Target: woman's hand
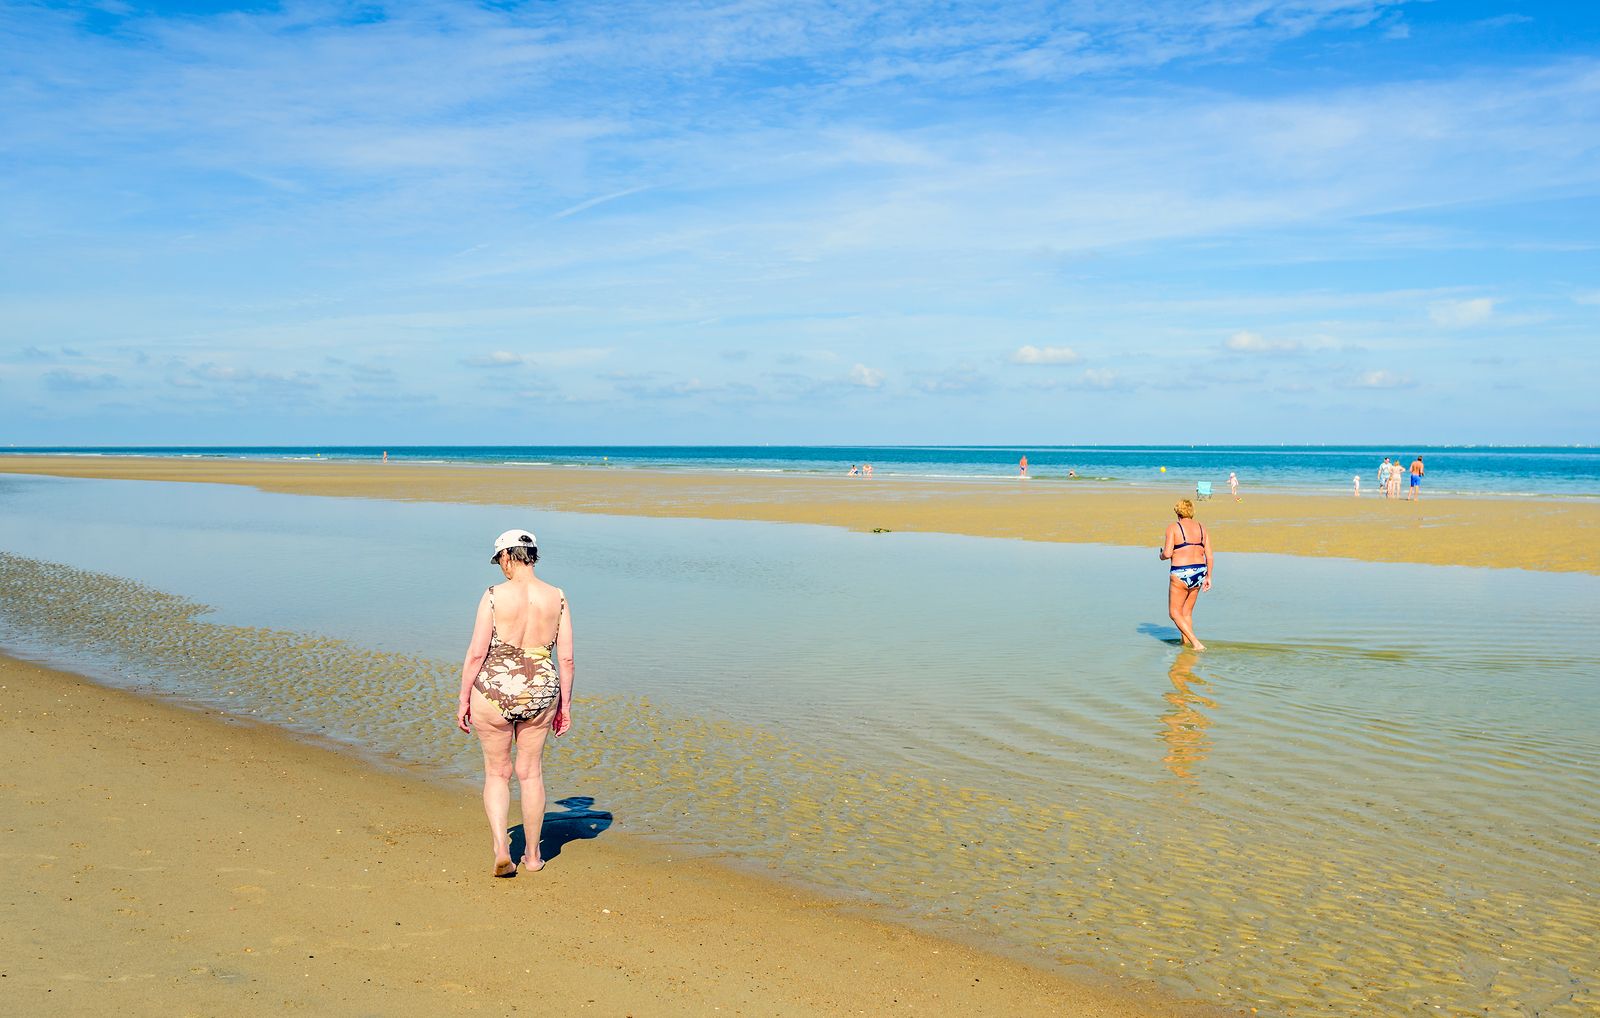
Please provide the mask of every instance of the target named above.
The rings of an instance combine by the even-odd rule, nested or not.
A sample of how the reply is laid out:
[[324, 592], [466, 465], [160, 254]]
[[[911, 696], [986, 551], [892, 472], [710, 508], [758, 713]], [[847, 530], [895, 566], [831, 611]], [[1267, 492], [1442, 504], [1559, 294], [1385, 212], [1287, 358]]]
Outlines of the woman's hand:
[[1211, 587], [1211, 578], [1209, 574], [1202, 579], [1201, 589], [1203, 591], [1208, 591]]
[[470, 734], [471, 730], [470, 701], [463, 701], [458, 703], [458, 708], [456, 720], [457, 727], [464, 732]]
[[571, 727], [570, 707], [563, 701], [558, 707], [552, 722], [552, 732], [558, 737], [564, 735]]

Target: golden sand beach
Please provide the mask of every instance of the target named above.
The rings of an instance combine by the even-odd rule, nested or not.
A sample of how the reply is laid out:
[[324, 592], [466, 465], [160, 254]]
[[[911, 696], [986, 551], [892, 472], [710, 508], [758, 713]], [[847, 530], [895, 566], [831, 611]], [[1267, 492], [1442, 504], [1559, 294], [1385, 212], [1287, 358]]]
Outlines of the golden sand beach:
[[[1032, 540], [1154, 547], [1158, 545], [1174, 499], [1192, 494], [1185, 486], [1134, 488], [1089, 483], [996, 481], [948, 482], [572, 468], [324, 462], [16, 455], [0, 457], [0, 473], [240, 484], [280, 493], [506, 505], [574, 512], [819, 524], [861, 530], [920, 531]], [[1430, 497], [1416, 503], [1334, 495], [1253, 494], [1238, 503], [1225, 496], [1200, 504], [1197, 517], [1212, 526], [1218, 553], [1247, 552], [1600, 574], [1600, 500]]]
[[613, 833], [567, 845], [540, 874], [489, 879], [482, 816], [473, 787], [437, 785], [414, 773], [381, 769], [266, 727], [99, 685], [77, 676], [0, 656], [0, 806], [3, 810], [4, 919], [0, 921], [0, 1012], [15, 1015], [421, 1014], [780, 1015], [913, 1015], [1196, 1016], [1222, 1013], [1204, 1005], [1177, 1003], [1085, 974], [1075, 979], [878, 921], [862, 911]]

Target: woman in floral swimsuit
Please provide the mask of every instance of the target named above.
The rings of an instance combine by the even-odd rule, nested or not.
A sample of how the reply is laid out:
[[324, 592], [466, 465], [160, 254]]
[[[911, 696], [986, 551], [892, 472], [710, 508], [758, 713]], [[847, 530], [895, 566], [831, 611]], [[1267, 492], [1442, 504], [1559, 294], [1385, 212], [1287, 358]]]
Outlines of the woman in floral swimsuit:
[[531, 872], [544, 867], [539, 848], [545, 802], [541, 759], [548, 733], [563, 735], [571, 726], [571, 695], [574, 669], [572, 625], [564, 593], [533, 575], [538, 553], [533, 533], [511, 529], [496, 539], [493, 560], [508, 582], [487, 589], [480, 601], [474, 631], [464, 660], [457, 714], [458, 728], [478, 735], [484, 755], [485, 775], [483, 802], [491, 829], [495, 877], [514, 877], [519, 866], [511, 860], [508, 824], [511, 776], [515, 775], [520, 789], [526, 847], [520, 866]]

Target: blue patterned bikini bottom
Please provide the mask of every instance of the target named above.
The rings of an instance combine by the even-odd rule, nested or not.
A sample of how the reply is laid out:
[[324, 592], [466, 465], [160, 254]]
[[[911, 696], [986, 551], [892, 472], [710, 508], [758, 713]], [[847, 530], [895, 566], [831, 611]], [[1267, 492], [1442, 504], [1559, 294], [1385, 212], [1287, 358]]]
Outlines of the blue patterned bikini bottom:
[[1208, 566], [1202, 562], [1193, 564], [1172, 566], [1170, 572], [1172, 579], [1178, 580], [1184, 583], [1187, 588], [1192, 590], [1200, 587], [1208, 574]]

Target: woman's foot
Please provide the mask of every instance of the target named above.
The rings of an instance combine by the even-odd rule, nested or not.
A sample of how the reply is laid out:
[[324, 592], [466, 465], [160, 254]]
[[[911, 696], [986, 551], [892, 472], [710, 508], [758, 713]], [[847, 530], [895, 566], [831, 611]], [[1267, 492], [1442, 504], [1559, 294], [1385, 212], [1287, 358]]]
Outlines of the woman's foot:
[[536, 872], [542, 869], [545, 865], [545, 861], [537, 857], [530, 858], [526, 854], [522, 859], [521, 864], [522, 868], [530, 872]]
[[493, 871], [493, 876], [499, 878], [506, 878], [515, 877], [517, 870], [516, 866], [508, 857], [496, 859]]

